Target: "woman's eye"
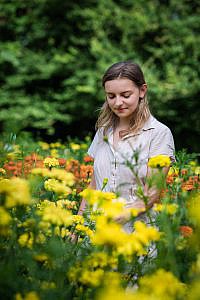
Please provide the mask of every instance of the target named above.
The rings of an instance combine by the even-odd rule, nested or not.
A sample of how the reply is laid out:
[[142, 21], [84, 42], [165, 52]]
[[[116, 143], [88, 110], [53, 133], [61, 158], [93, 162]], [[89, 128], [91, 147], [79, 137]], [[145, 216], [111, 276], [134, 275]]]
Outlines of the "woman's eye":
[[109, 100], [110, 99], [114, 99], [116, 97], [113, 95], [108, 95]]
[[129, 98], [130, 96], [130, 94], [126, 94], [122, 96], [125, 98]]

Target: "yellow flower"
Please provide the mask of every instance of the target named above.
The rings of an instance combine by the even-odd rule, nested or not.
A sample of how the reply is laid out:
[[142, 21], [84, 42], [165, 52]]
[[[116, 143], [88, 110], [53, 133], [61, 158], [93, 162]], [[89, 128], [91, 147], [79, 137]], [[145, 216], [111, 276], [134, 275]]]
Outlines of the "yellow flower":
[[151, 241], [155, 241], [159, 240], [160, 236], [160, 234], [158, 230], [154, 227], [147, 226], [146, 224], [140, 221], [136, 221], [134, 224], [135, 231], [133, 233], [134, 236], [137, 236], [138, 240], [142, 242], [145, 245], [149, 244]]
[[6, 174], [6, 170], [2, 168], [0, 168], [0, 175], [5, 175]]
[[59, 142], [54, 142], [56, 143], [50, 143], [50, 147], [53, 148], [59, 148], [63, 145]]
[[171, 161], [170, 160], [169, 156], [165, 155], [156, 155], [158, 156], [152, 157], [150, 158], [148, 162], [148, 166], [152, 168], [161, 168], [170, 166]]
[[66, 185], [71, 186], [74, 184], [74, 176], [73, 174], [62, 169], [56, 169], [54, 167], [48, 175], [49, 178], [54, 178], [65, 183]]
[[43, 211], [37, 213], [41, 215], [42, 215], [42, 220], [51, 224], [57, 225], [59, 226], [63, 225], [64, 226], [69, 226], [72, 224], [73, 220], [73, 218], [70, 212], [60, 207], [54, 206], [45, 206], [43, 210]]
[[78, 144], [74, 143], [70, 143], [70, 146], [72, 150], [76, 151], [80, 149], [82, 147]]
[[75, 228], [76, 231], [84, 233], [89, 236], [92, 236], [93, 232], [88, 226], [85, 226], [81, 224], [77, 224]]
[[71, 216], [73, 217], [73, 223], [78, 224], [84, 224], [84, 220], [83, 216], [79, 215], [75, 215]]
[[59, 162], [58, 159], [49, 157], [48, 157], [46, 158], [45, 158], [43, 163], [44, 163], [45, 166], [50, 168], [53, 167], [59, 166]]
[[64, 185], [66, 184], [55, 179], [49, 179], [44, 182], [44, 187], [47, 191], [51, 191], [57, 193], [57, 194], [61, 194], [68, 195], [71, 191], [71, 190], [68, 186]]
[[197, 193], [191, 197], [190, 201], [188, 202], [190, 203], [189, 210], [189, 214], [192, 221], [197, 224], [198, 227], [200, 227], [200, 194], [199, 192]]
[[31, 233], [27, 233], [27, 232], [19, 236], [18, 240], [18, 244], [19, 243], [21, 247], [25, 247], [32, 248], [33, 244], [33, 234]]
[[47, 261], [49, 258], [47, 254], [43, 253], [39, 254], [38, 254], [34, 256], [34, 258], [36, 261], [43, 262]]
[[50, 154], [52, 157], [57, 158], [59, 157], [59, 154], [57, 149], [51, 149]]
[[166, 271], [162, 269], [159, 269], [153, 274], [149, 276], [145, 276], [143, 277], [139, 280], [140, 290], [145, 293], [145, 294], [150, 296], [150, 299], [163, 299], [168, 300], [177, 299], [177, 297], [181, 299], [184, 299], [184, 295], [186, 291], [186, 289], [185, 285], [178, 280], [171, 272]]
[[5, 227], [3, 226], [8, 226], [10, 223], [12, 219], [9, 213], [2, 207], [0, 207], [0, 228], [1, 226]]
[[8, 209], [9, 208], [19, 205], [27, 205], [31, 204], [31, 201], [29, 189], [29, 185], [27, 181], [23, 179], [14, 177], [9, 180], [1, 180], [0, 183], [0, 193], [5, 193], [6, 195], [6, 201], [5, 205]]
[[104, 274], [104, 270], [100, 269], [95, 269], [97, 270], [88, 271], [90, 270], [83, 270], [80, 276], [79, 281], [85, 285], [93, 286], [95, 287], [100, 285], [102, 281]]
[[168, 214], [170, 215], [174, 215], [176, 212], [178, 208], [178, 205], [174, 203], [170, 204], [154, 204], [153, 209], [154, 211], [159, 212], [164, 211]]
[[45, 142], [39, 141], [38, 143], [40, 147], [44, 150], [48, 150], [49, 148], [49, 144]]
[[104, 192], [97, 190], [95, 190], [87, 188], [88, 189], [84, 189], [80, 194], [83, 198], [87, 200], [90, 205], [99, 204], [105, 201], [110, 201], [117, 198], [115, 194], [110, 192]]
[[178, 175], [179, 173], [179, 169], [178, 168], [173, 166], [174, 167], [170, 167], [168, 174], [168, 176], [174, 175]]
[[35, 168], [31, 170], [31, 173], [34, 175], [38, 175], [44, 177], [49, 177], [51, 173], [51, 171], [45, 168]]
[[40, 299], [36, 292], [34, 291], [30, 291], [32, 292], [29, 292], [25, 295], [24, 300], [40, 300]]
[[195, 167], [194, 171], [195, 175], [200, 175], [200, 166], [196, 166], [198, 167]]

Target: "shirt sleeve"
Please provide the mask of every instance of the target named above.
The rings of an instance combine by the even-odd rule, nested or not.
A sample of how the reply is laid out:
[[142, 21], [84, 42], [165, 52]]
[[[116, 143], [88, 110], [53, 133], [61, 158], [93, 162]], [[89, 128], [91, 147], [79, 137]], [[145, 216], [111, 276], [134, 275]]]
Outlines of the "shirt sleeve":
[[93, 140], [87, 152], [89, 156], [91, 156], [94, 160], [97, 150], [97, 149], [100, 143], [101, 139], [101, 132], [102, 131], [98, 130], [95, 135]]
[[171, 161], [175, 161], [175, 148], [173, 136], [169, 128], [165, 126], [165, 127], [155, 131], [152, 137], [152, 139], [150, 145], [149, 158], [159, 155], [166, 155], [170, 157]]

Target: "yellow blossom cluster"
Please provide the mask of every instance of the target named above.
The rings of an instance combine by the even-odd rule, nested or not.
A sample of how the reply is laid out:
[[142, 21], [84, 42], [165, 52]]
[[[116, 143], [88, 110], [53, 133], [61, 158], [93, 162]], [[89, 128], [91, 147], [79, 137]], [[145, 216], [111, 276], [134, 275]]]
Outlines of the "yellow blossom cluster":
[[84, 189], [80, 194], [83, 198], [87, 200], [87, 202], [91, 205], [101, 205], [102, 202], [113, 201], [111, 200], [116, 199], [116, 194], [109, 192], [103, 192], [99, 190], [95, 190], [87, 188], [88, 189]]
[[36, 168], [32, 170], [32, 174], [41, 176], [45, 178], [49, 178], [45, 181], [44, 186], [44, 187], [47, 191], [51, 191], [56, 193], [60, 195], [68, 195], [72, 191], [70, 187], [73, 186], [74, 182], [74, 176], [73, 174], [62, 169], [59, 169], [53, 168], [50, 170], [43, 168]]
[[21, 247], [23, 247], [32, 248], [34, 240], [33, 234], [32, 232], [28, 233], [30, 232], [26, 232], [22, 234], [21, 234], [18, 239], [18, 242]]
[[0, 235], [4, 235], [4, 236], [9, 234], [11, 233], [9, 227], [10, 224], [12, 219], [9, 213], [4, 207], [0, 206]]
[[4, 179], [0, 181], [0, 194], [5, 194], [5, 207], [10, 208], [14, 207], [18, 205], [27, 205], [31, 204], [31, 199], [30, 194], [28, 181], [24, 180], [26, 179], [17, 178], [14, 177], [10, 179]]
[[65, 208], [70, 210], [73, 209], [77, 209], [77, 202], [75, 201], [71, 201], [67, 199], [60, 199], [56, 201], [57, 205], [57, 206]]
[[15, 296], [15, 300], [40, 300], [39, 296], [38, 295], [35, 291], [31, 291], [27, 293], [26, 292], [25, 296], [23, 296], [19, 293], [18, 292]]
[[49, 179], [44, 182], [44, 187], [47, 191], [51, 191], [56, 193], [59, 194], [67, 195], [68, 194], [71, 192], [71, 189], [62, 182], [61, 182], [56, 179]]
[[159, 300], [163, 299], [168, 300], [181, 299], [185, 299], [184, 297], [186, 294], [186, 286], [177, 279], [173, 274], [162, 269], [160, 269], [151, 275], [142, 277], [139, 281], [139, 287], [136, 289], [128, 289], [124, 290], [121, 285], [119, 279], [109, 283], [108, 281], [104, 279], [104, 289], [101, 290], [96, 299], [99, 300], [108, 300], [112, 299], [119, 300]]
[[189, 212], [191, 220], [198, 226], [199, 229], [200, 227], [200, 192], [196, 193], [196, 194], [191, 196], [190, 203]]
[[50, 224], [61, 226], [66, 226], [66, 227], [70, 226], [73, 222], [73, 217], [70, 211], [67, 210], [61, 207], [57, 206], [54, 202], [46, 201], [44, 206], [41, 206], [39, 212], [38, 210], [38, 215], [40, 215], [42, 219], [42, 221], [46, 222]]
[[160, 234], [156, 228], [147, 226], [146, 224], [140, 221], [135, 221], [134, 226], [135, 230], [129, 234], [123, 230], [122, 225], [112, 222], [107, 222], [107, 219], [103, 216], [98, 216], [96, 219], [96, 230], [92, 237], [91, 236], [91, 241], [96, 245], [105, 245], [110, 246], [115, 249], [117, 253], [126, 256], [130, 256], [135, 254], [138, 255], [144, 255], [146, 252], [145, 247], [149, 245], [152, 241], [156, 241], [160, 239]]
[[156, 155], [158, 156], [151, 157], [148, 162], [148, 166], [152, 168], [161, 168], [170, 166], [171, 162], [169, 156], [165, 155]]
[[46, 157], [43, 162], [45, 166], [46, 167], [50, 168], [54, 167], [59, 166], [59, 162], [58, 159], [57, 159], [53, 157], [54, 158], [48, 157]]
[[81, 224], [77, 224], [75, 228], [75, 232], [79, 234], [82, 233], [80, 234], [87, 235], [88, 237], [92, 237], [93, 233], [93, 231], [87, 226]]
[[108, 267], [113, 269], [117, 267], [118, 262], [117, 258], [113, 256], [109, 256], [106, 252], [94, 252], [88, 257], [80, 264], [73, 267], [69, 270], [68, 276], [71, 281], [75, 283], [80, 283], [84, 285], [96, 287], [96, 286], [100, 286], [104, 277], [106, 273], [105, 271]]
[[163, 211], [170, 215], [174, 215], [177, 211], [178, 207], [178, 205], [174, 203], [170, 204], [166, 204], [156, 203], [155, 205], [154, 203], [153, 209], [154, 211], [159, 212]]

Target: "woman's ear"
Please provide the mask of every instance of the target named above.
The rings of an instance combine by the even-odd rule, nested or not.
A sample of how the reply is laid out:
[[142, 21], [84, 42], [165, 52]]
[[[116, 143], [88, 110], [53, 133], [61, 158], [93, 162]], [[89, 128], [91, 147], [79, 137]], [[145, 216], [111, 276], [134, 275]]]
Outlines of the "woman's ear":
[[144, 98], [145, 95], [147, 91], [147, 84], [144, 84], [140, 87], [139, 96], [141, 99]]

